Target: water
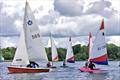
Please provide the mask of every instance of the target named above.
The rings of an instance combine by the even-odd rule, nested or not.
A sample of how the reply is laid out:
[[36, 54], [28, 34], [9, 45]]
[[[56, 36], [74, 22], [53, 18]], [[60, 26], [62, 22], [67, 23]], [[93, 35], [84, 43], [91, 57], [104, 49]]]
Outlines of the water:
[[8, 74], [7, 71], [8, 73], [7, 66], [11, 65], [10, 64], [10, 62], [0, 62], [0, 80], [120, 80], [120, 67], [118, 67], [118, 61], [111, 61], [109, 62], [109, 66], [96, 65], [96, 67], [98, 67], [103, 69], [106, 70], [101, 73], [94, 73], [80, 72], [79, 69], [81, 67], [85, 64], [84, 63], [83, 61], [78, 61], [80, 62], [76, 62], [75, 64], [68, 64], [69, 67], [67, 68], [62, 68], [60, 67], [62, 63], [63, 62], [57, 62], [53, 64], [57, 65], [57, 68], [56, 69], [52, 69], [50, 72], [44, 73], [31, 73], [15, 74]]

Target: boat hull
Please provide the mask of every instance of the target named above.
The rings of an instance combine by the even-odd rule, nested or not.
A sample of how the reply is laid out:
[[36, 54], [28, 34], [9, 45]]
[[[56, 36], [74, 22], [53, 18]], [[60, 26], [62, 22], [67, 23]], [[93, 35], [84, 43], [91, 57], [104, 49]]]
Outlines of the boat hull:
[[45, 72], [49, 72], [49, 69], [45, 68], [46, 69], [42, 68], [44, 69], [40, 68], [32, 68], [20, 67], [8, 67], [9, 73], [38, 73]]
[[80, 68], [79, 70], [82, 72], [86, 72], [93, 73], [97, 73], [101, 71], [100, 69], [96, 69], [92, 70], [89, 68]]

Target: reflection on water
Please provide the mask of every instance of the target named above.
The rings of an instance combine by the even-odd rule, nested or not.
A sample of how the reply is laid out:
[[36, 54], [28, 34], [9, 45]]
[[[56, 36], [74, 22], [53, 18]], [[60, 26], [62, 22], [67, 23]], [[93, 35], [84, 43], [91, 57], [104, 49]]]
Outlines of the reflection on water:
[[92, 73], [87, 76], [87, 77], [91, 78], [88, 80], [107, 80], [108, 72], [104, 73], [102, 73], [94, 74]]
[[120, 78], [120, 67], [117, 66], [119, 65], [115, 65], [119, 62], [115, 62], [111, 61], [109, 66], [103, 66], [97, 65], [97, 67], [99, 67], [105, 70], [106, 71], [104, 71], [100, 73], [94, 73], [80, 72], [79, 69], [81, 67], [84, 65], [84, 62], [77, 62], [74, 64], [68, 64], [69, 66], [68, 68], [64, 68], [60, 67], [62, 63], [60, 62], [56, 62], [56, 64], [57, 68], [50, 71], [51, 72], [45, 73], [32, 73], [16, 74], [8, 74], [7, 67], [10, 63], [6, 62], [1, 62], [0, 65], [0, 80], [119, 80]]

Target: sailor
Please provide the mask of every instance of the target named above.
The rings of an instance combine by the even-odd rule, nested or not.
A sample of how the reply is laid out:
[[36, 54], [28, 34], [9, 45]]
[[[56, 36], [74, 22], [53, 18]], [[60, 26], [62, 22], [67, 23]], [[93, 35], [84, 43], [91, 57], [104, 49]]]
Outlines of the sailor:
[[63, 66], [64, 68], [66, 65], [66, 61], [64, 59]]
[[85, 62], [85, 64], [84, 68], [88, 68], [88, 66], [89, 62], [87, 62], [89, 61]]
[[40, 67], [39, 66], [36, 62], [32, 61], [29, 62], [31, 63], [27, 65], [27, 67], [34, 68]]
[[51, 63], [49, 61], [47, 64], [47, 67], [51, 67]]
[[94, 70], [95, 68], [95, 63], [94, 65], [92, 61], [91, 60], [88, 66], [88, 68], [91, 68], [89, 69]]
[[120, 61], [118, 66], [120, 67]]

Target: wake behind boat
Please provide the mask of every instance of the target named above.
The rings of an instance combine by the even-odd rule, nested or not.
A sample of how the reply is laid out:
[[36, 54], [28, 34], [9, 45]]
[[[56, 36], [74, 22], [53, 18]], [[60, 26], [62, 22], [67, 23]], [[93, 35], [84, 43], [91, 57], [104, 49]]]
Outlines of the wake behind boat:
[[[17, 50], [16, 50], [14, 58], [12, 62], [12, 65], [8, 67], [9, 73], [32, 73], [45, 72], [49, 72], [49, 69], [47, 68], [39, 68], [37, 64], [37, 68], [35, 65], [33, 67], [32, 65], [34, 64], [30, 64], [31, 61], [36, 61], [43, 62], [41, 61], [47, 62], [48, 60], [47, 55], [45, 51], [45, 48], [43, 47], [42, 40], [42, 36], [40, 34], [39, 29], [36, 24], [36, 22], [28, 3], [26, 1], [25, 12], [24, 19], [24, 23], [23, 28], [21, 32], [20, 38], [18, 43]], [[29, 68], [28, 66], [29, 64]], [[31, 65], [32, 67], [30, 67]]]

